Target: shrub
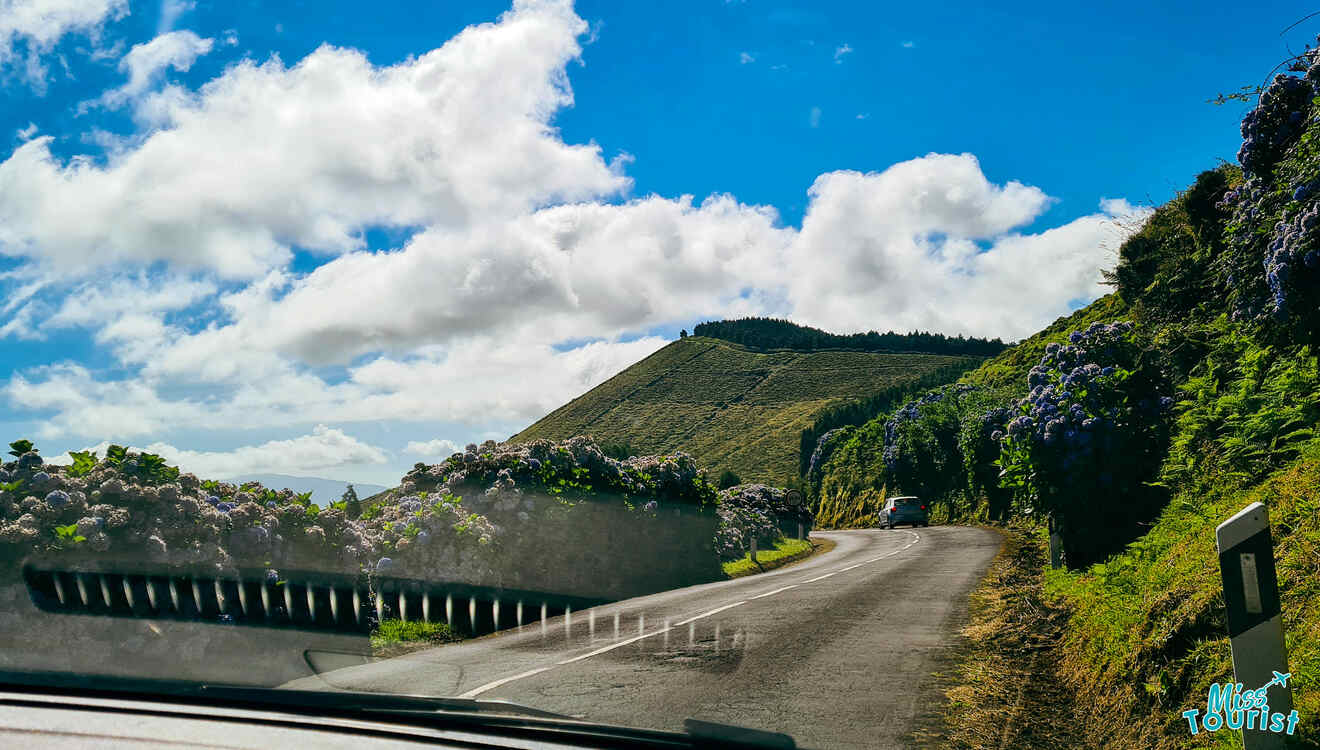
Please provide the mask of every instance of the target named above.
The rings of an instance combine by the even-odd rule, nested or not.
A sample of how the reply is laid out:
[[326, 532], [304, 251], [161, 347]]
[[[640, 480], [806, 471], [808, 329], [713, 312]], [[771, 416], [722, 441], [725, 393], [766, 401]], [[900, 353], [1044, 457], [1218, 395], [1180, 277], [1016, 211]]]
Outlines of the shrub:
[[1004, 432], [995, 434], [1001, 445], [1002, 484], [1013, 491], [1023, 513], [1045, 515], [1060, 525], [1067, 562], [1074, 567], [1086, 566], [1117, 550], [1139, 534], [1139, 524], [1152, 518], [1164, 504], [1164, 494], [1148, 485], [1165, 454], [1167, 443], [1167, 415], [1172, 403], [1163, 373], [1153, 364], [1143, 360], [1130, 323], [1098, 324], [1072, 334], [1068, 345], [1050, 344], [1039, 365], [1030, 372], [1031, 393], [1017, 402]]
[[777, 540], [782, 537], [786, 528], [791, 527], [795, 533], [797, 523], [811, 524], [811, 512], [804, 506], [788, 506], [786, 490], [761, 484], [745, 484], [724, 489], [719, 494], [719, 525], [716, 537], [716, 549], [722, 561], [738, 559], [749, 549], [753, 538], [761, 549], [771, 549]]

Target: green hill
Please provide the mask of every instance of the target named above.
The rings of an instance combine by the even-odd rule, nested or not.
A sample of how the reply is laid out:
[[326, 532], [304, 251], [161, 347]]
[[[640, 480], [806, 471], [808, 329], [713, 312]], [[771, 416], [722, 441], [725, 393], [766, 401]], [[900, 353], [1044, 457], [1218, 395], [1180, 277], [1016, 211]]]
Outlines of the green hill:
[[510, 439], [516, 443], [540, 438], [559, 439], [586, 433], [605, 443], [626, 443], [635, 453], [646, 454], [683, 450], [715, 474], [730, 469], [744, 480], [786, 484], [798, 477], [800, 434], [822, 410], [948, 367], [951, 379], [979, 363], [980, 359], [937, 354], [823, 350], [756, 350], [716, 338], [691, 336], [672, 343], [553, 412]]

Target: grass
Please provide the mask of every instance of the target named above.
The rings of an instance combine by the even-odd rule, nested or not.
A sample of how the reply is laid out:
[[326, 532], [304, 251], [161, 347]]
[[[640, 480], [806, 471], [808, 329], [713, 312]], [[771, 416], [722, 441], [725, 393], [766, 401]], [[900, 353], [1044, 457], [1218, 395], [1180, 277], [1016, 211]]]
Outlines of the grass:
[[744, 480], [783, 485], [798, 478], [800, 434], [829, 406], [861, 398], [963, 359], [945, 355], [843, 351], [756, 351], [719, 339], [691, 336], [672, 343], [553, 412], [511, 438], [515, 442], [541, 438], [562, 439], [586, 433], [605, 443], [627, 443], [641, 455], [683, 450], [714, 475], [730, 469]]
[[814, 546], [811, 540], [780, 539], [774, 549], [758, 551], [756, 563], [750, 559], [750, 555], [741, 559], [723, 563], [724, 574], [730, 579], [764, 572], [810, 556], [816, 548], [823, 543], [817, 542]]
[[1180, 748], [1185, 747], [1242, 747], [1234, 733], [1226, 730], [1190, 737], [1181, 711], [1204, 706], [1210, 683], [1231, 681], [1232, 667], [1214, 533], [1217, 525], [1253, 501], [1269, 506], [1294, 703], [1301, 718], [1297, 734], [1299, 746], [1320, 747], [1320, 443], [1311, 443], [1301, 457], [1248, 488], [1225, 477], [1214, 477], [1177, 495], [1146, 536], [1131, 545], [1126, 552], [1081, 572], [1047, 571], [1046, 594], [1073, 613], [1064, 631], [1062, 675], [1079, 698], [1084, 726], [1092, 744], [1102, 747]]
[[371, 632], [370, 640], [373, 656], [392, 656], [423, 648], [463, 640], [447, 624], [389, 619], [380, 622], [377, 628]]

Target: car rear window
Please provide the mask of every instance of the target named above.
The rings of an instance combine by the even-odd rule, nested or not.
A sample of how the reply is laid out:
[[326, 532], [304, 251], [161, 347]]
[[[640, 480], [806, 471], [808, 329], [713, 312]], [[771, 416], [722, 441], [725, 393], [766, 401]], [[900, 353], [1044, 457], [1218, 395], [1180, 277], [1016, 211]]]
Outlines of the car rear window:
[[919, 506], [920, 502], [917, 498], [903, 498], [901, 499], [896, 499], [895, 504], [898, 507], [914, 507]]

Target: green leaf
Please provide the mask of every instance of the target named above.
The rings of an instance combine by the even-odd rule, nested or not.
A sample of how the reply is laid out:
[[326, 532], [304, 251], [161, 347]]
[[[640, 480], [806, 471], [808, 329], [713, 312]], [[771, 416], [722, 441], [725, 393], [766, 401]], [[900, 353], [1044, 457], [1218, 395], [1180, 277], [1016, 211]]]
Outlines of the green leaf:
[[24, 453], [37, 451], [34, 445], [30, 440], [23, 439], [9, 443], [10, 450], [9, 454], [20, 458]]
[[86, 475], [94, 469], [97, 463], [97, 457], [95, 451], [85, 451], [81, 452], [69, 451], [69, 454], [73, 460], [72, 465], [67, 469], [66, 473], [72, 477], [81, 477]]

